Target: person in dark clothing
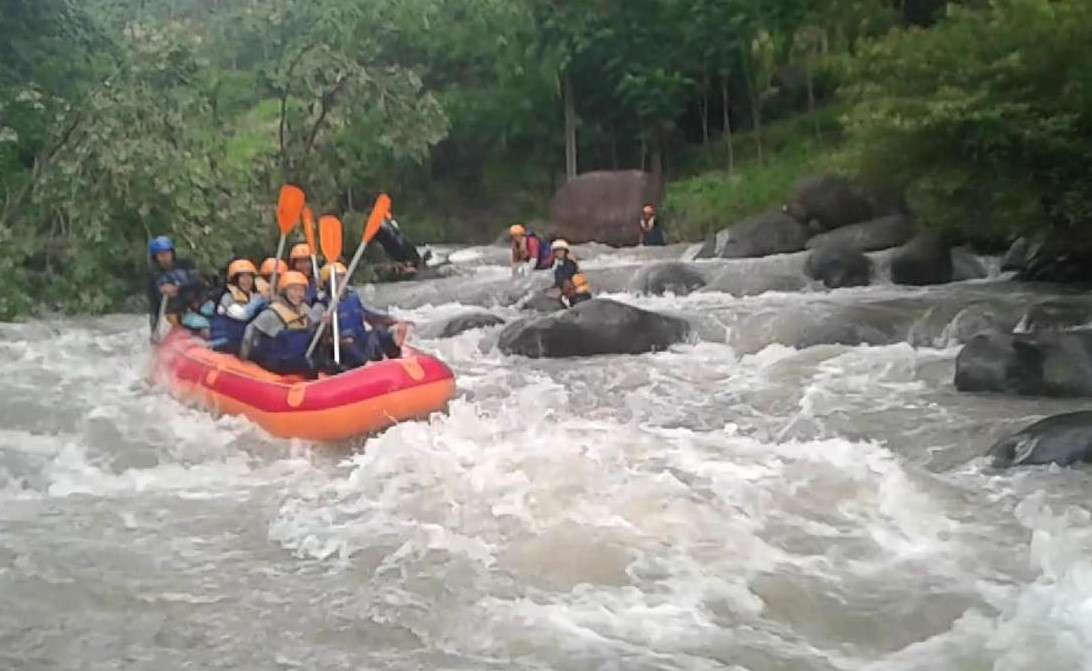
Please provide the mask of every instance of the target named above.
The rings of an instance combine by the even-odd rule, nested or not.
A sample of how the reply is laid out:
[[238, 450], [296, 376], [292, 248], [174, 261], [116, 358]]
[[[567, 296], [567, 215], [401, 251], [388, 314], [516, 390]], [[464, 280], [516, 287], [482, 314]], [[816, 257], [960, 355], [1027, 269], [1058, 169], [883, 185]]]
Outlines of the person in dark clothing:
[[408, 268], [411, 267], [415, 269], [420, 268], [424, 262], [415, 245], [408, 239], [392, 216], [388, 216], [376, 234], [375, 238], [391, 259], [402, 264]]
[[574, 307], [580, 303], [591, 299], [592, 297], [589, 284], [586, 277], [581, 273], [577, 273], [572, 278], [565, 281], [561, 289], [561, 293], [560, 300], [563, 307], [568, 308]]
[[662, 228], [656, 220], [656, 213], [655, 206], [650, 203], [643, 206], [642, 215], [639, 224], [639, 244], [646, 246], [662, 246], [666, 244], [666, 240]]
[[177, 257], [173, 242], [167, 236], [158, 236], [149, 242], [148, 249], [149, 277], [147, 285], [147, 291], [149, 306], [150, 328], [154, 334], [157, 328], [162, 302], [166, 301], [164, 316], [173, 325], [181, 325], [181, 315], [185, 313], [186, 306], [181, 299], [181, 290], [202, 283], [193, 263]]
[[563, 239], [553, 240], [552, 249], [555, 257], [554, 274], [555, 283], [554, 288], [561, 290], [565, 281], [570, 279], [580, 271], [578, 265], [571, 255], [571, 250], [568, 242]]
[[[347, 290], [340, 298], [337, 311], [342, 368], [349, 369], [365, 365], [373, 361], [380, 361], [386, 358], [400, 358], [403, 353], [401, 348], [408, 332], [409, 324], [397, 320], [389, 315], [371, 310], [364, 305], [355, 291]], [[328, 291], [331, 273], [335, 274], [340, 289], [346, 280], [346, 268], [342, 263], [336, 262], [325, 266], [321, 269], [321, 280], [327, 291], [319, 294], [318, 303], [328, 305], [331, 298]]]

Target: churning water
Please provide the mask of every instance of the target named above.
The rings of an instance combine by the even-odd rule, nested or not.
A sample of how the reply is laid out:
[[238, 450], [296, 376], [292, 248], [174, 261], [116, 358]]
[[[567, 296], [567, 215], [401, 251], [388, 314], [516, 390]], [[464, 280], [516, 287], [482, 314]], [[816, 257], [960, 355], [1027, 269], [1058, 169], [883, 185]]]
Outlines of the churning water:
[[[181, 406], [144, 382], [149, 357], [143, 316], [0, 325], [0, 669], [446, 669], [1015, 670], [1092, 669], [1092, 475], [1087, 468], [990, 471], [980, 456], [996, 438], [1048, 414], [1085, 408], [1083, 403], [958, 394], [952, 386], [958, 316], [966, 305], [997, 314], [1045, 297], [1044, 289], [1015, 289], [997, 280], [901, 290], [888, 284], [831, 292], [771, 292], [743, 298], [714, 292], [644, 299], [609, 278], [635, 269], [603, 256], [601, 286], [617, 299], [683, 315], [695, 323], [695, 339], [659, 354], [531, 361], [497, 352], [495, 327], [415, 344], [447, 361], [458, 377], [459, 395], [446, 415], [401, 425], [342, 452], [270, 438], [242, 419], [217, 418]], [[518, 310], [493, 305], [485, 286], [512, 286], [504, 269], [487, 266], [446, 279], [365, 291], [374, 301], [403, 303], [399, 314], [424, 324], [481, 304], [510, 319]], [[827, 345], [814, 333], [824, 321], [869, 320], [872, 345]], [[493, 252], [462, 250], [454, 260], [479, 265]]]

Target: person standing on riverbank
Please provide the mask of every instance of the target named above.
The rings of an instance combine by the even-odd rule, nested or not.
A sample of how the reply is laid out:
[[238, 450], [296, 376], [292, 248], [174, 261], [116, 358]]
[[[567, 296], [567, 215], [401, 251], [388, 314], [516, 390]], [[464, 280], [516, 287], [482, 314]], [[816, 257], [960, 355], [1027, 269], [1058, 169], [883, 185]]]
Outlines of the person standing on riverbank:
[[656, 210], [654, 204], [648, 203], [643, 207], [641, 217], [639, 221], [639, 235], [638, 244], [642, 246], [662, 246], [666, 244], [666, 240], [662, 228], [656, 218]]

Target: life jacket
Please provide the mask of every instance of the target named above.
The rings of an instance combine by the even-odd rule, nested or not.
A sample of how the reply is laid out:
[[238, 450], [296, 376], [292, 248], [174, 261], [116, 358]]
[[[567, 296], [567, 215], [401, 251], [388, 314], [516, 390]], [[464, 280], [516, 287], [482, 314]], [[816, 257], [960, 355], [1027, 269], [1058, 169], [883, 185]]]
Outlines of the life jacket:
[[161, 287], [167, 284], [174, 284], [180, 287], [194, 283], [198, 279], [191, 270], [176, 266], [170, 270], [164, 270], [160, 268], [155, 278], [155, 283], [157, 287]]
[[306, 352], [313, 334], [310, 320], [306, 313], [302, 313], [282, 302], [275, 302], [269, 308], [280, 318], [284, 327], [275, 337], [269, 337], [263, 334], [257, 344], [253, 357], [262, 366], [274, 372], [283, 373], [297, 373], [309, 371], [311, 367], [306, 358]]
[[554, 260], [551, 246], [533, 232], [527, 232], [525, 236], [526, 252], [518, 248], [514, 248], [514, 252], [515, 260], [522, 263], [531, 261], [533, 258], [536, 262], [535, 269], [540, 270], [551, 268]]
[[[237, 352], [242, 341], [245, 330], [250, 320], [241, 320], [235, 319], [225, 314], [221, 314], [218, 306], [211, 320], [210, 339], [223, 343], [217, 348], [221, 351]], [[235, 285], [229, 283], [225, 289], [225, 293], [230, 293], [235, 302], [242, 305], [248, 304], [253, 296]]]
[[365, 315], [363, 305], [355, 292], [349, 291], [339, 300], [338, 307], [339, 337], [352, 337], [359, 340], [365, 336], [366, 330], [363, 323]]
[[555, 287], [559, 288], [563, 285], [564, 281], [572, 279], [579, 271], [578, 266], [574, 260], [569, 257], [564, 259], [559, 259], [554, 267]]

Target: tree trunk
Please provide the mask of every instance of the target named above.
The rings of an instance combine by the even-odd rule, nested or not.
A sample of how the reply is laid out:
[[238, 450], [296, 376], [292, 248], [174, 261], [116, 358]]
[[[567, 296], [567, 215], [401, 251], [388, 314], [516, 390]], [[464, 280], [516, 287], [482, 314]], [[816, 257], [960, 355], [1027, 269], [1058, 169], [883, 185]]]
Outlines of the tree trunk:
[[665, 132], [662, 124], [658, 123], [653, 127], [652, 140], [652, 147], [650, 171], [658, 182], [662, 182], [665, 170], [665, 158], [667, 141]]
[[823, 141], [821, 127], [816, 113], [816, 109], [814, 91], [814, 80], [811, 53], [806, 56], [805, 63], [805, 70], [808, 105], [808, 112], [813, 121], [815, 134], [818, 143], [821, 147]]
[[760, 165], [764, 163], [764, 155], [762, 137], [762, 122], [760, 105], [757, 99], [752, 102], [752, 112], [753, 134], [755, 139], [757, 155], [757, 159]]
[[618, 156], [618, 152], [617, 135], [615, 126], [612, 123], [609, 128], [610, 152], [612, 170], [618, 170], [619, 165]]
[[723, 114], [723, 130], [727, 144], [728, 154], [728, 169], [729, 175], [734, 174], [734, 142], [731, 124], [727, 76], [722, 74], [721, 87]]
[[567, 70], [564, 74], [563, 88], [565, 125], [566, 179], [571, 180], [575, 178], [577, 174], [576, 112], [574, 91], [570, 74]]
[[709, 79], [707, 65], [703, 63], [702, 84], [702, 95], [700, 104], [700, 108], [702, 129], [703, 146], [708, 146], [709, 142], [709, 88], [710, 84]]

